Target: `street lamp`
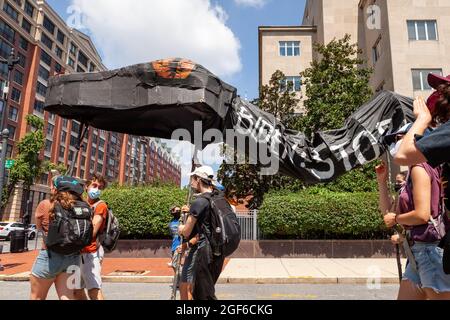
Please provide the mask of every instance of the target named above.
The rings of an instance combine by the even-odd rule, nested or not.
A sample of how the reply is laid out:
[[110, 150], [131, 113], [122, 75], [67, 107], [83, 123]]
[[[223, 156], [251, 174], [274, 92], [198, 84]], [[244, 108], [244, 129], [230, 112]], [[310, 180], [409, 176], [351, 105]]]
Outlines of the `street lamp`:
[[[1, 131], [2, 147], [0, 159], [0, 206], [1, 208], [4, 184], [5, 172], [5, 165], [7, 148], [7, 144], [9, 135], [9, 132], [6, 128], [5, 130], [7, 113], [9, 92], [10, 90], [11, 74], [14, 69], [15, 65], [20, 62], [20, 58], [15, 58], [14, 47], [7, 59], [0, 57], [0, 64], [7, 64], [8, 68], [8, 72], [7, 79], [5, 87], [2, 98], [4, 102], [1, 114], [0, 131]], [[3, 212], [0, 212], [0, 217], [3, 217]]]

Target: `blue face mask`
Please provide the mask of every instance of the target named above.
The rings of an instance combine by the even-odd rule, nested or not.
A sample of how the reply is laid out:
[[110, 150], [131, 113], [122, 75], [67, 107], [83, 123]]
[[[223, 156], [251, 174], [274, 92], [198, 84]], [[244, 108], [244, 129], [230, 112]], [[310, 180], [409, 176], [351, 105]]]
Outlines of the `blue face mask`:
[[89, 198], [93, 200], [98, 199], [100, 198], [101, 194], [101, 190], [97, 188], [92, 188], [88, 190], [88, 194]]

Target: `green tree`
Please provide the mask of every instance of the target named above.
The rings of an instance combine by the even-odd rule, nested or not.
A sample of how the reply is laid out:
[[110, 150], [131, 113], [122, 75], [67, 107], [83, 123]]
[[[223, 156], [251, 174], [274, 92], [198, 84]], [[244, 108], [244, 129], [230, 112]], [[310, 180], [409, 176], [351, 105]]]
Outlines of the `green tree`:
[[64, 172], [64, 166], [53, 164], [47, 161], [43, 161], [39, 159], [39, 155], [45, 145], [44, 125], [44, 121], [35, 115], [28, 115], [26, 118], [27, 125], [30, 130], [21, 141], [17, 143], [17, 150], [18, 152], [14, 164], [10, 170], [9, 176], [9, 180], [3, 191], [3, 195], [1, 207], [1, 212], [3, 212], [16, 186], [21, 181], [25, 192], [29, 191], [30, 188], [38, 177], [39, 177], [44, 173], [54, 169]]
[[[233, 150], [224, 146], [222, 150], [222, 155], [226, 160], [222, 165], [218, 173], [218, 177], [226, 188], [229, 197], [240, 199], [247, 198], [250, 194], [252, 198], [249, 202], [250, 208], [257, 208], [262, 204], [265, 194], [273, 187], [279, 188], [291, 182], [290, 178], [278, 176], [260, 176], [260, 165], [251, 164], [248, 156], [239, 155]], [[261, 109], [275, 116], [277, 120], [281, 121], [284, 125], [289, 126], [292, 122], [295, 109], [299, 102], [293, 89], [293, 83], [289, 83], [285, 86], [285, 76], [282, 71], [277, 70], [272, 76], [269, 84], [265, 85], [260, 88], [260, 98], [251, 102]], [[243, 164], [228, 164], [230, 163], [245, 163]], [[234, 161], [229, 160], [234, 159]]]
[[[300, 117], [295, 126], [298, 130], [305, 132], [310, 138], [314, 132], [340, 128], [344, 125], [346, 119], [362, 105], [370, 99], [373, 93], [368, 83], [373, 70], [364, 66], [364, 61], [357, 56], [361, 53], [356, 44], [352, 44], [350, 35], [345, 35], [343, 39], [335, 39], [326, 45], [315, 44], [314, 49], [320, 54], [321, 59], [312, 63], [310, 67], [301, 73], [303, 83], [306, 87], [306, 95], [308, 99], [304, 103], [306, 111], [304, 116]], [[341, 177], [334, 182], [325, 186], [332, 191], [351, 192], [360, 192], [377, 191], [375, 175], [372, 164], [352, 171]]]
[[315, 44], [314, 49], [321, 56], [321, 60], [316, 60], [312, 62], [311, 67], [301, 73], [303, 83], [306, 87], [306, 95], [308, 99], [304, 102], [306, 112], [304, 116], [300, 118], [296, 128], [304, 132], [307, 136], [311, 136], [314, 132], [340, 128], [348, 117], [359, 107], [369, 100], [373, 93], [369, 85], [370, 77], [372, 73], [372, 69], [364, 67], [364, 61], [357, 56], [362, 52], [358, 49], [357, 44], [352, 44], [350, 35], [346, 34], [343, 39], [333, 40], [328, 44], [324, 45], [320, 44]]

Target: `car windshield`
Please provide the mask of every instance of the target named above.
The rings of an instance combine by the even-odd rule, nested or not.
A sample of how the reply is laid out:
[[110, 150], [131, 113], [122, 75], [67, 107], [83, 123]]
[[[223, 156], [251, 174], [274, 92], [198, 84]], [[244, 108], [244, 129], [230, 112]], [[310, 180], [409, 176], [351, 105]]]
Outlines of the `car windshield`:
[[0, 226], [4, 226], [8, 225], [8, 223], [0, 223]]

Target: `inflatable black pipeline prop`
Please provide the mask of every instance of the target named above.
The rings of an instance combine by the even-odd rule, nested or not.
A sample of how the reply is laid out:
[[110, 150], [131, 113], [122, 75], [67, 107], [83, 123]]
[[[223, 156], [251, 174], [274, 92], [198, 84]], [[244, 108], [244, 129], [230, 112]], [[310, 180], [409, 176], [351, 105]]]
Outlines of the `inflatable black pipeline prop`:
[[[394, 132], [407, 122], [414, 120], [412, 99], [387, 91], [380, 92], [370, 101], [361, 107], [349, 118], [341, 129], [316, 133], [310, 141], [304, 134], [287, 129], [271, 115], [240, 99], [235, 88], [225, 83], [202, 66], [183, 59], [167, 59], [104, 72], [75, 74], [58, 76], [50, 78], [45, 110], [65, 118], [73, 119], [99, 129], [135, 135], [172, 139], [174, 131], [189, 133], [187, 139], [202, 149], [210, 143], [222, 142], [212, 138], [211, 131], [219, 133], [223, 141], [248, 154], [252, 160], [262, 164], [267, 174], [278, 172], [294, 177], [311, 184], [331, 181], [348, 171], [379, 158], [386, 150], [383, 140], [384, 136]], [[233, 143], [235, 137], [245, 139], [247, 143]], [[256, 143], [257, 149], [250, 148]]]

